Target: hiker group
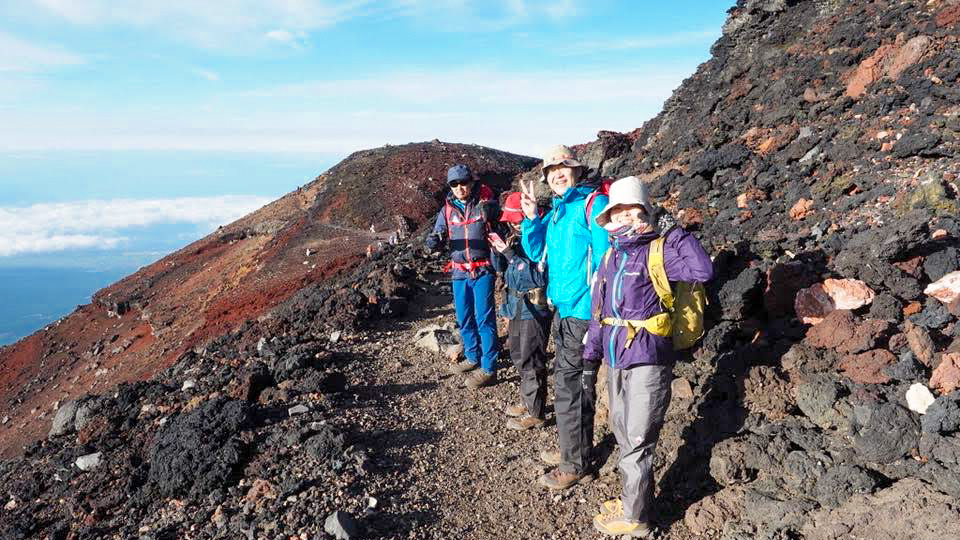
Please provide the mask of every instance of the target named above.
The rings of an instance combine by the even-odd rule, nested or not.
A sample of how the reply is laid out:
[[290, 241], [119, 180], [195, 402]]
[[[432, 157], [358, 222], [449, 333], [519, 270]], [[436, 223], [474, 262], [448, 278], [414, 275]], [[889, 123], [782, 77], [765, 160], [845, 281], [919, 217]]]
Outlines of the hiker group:
[[672, 368], [680, 350], [688, 347], [702, 335], [703, 284], [713, 277], [712, 261], [696, 238], [651, 204], [643, 181], [631, 176], [608, 182], [588, 178], [587, 169], [566, 146], [550, 148], [543, 160], [541, 181], [552, 191], [552, 207], [539, 207], [533, 182], [506, 196], [502, 208], [489, 187], [478, 182], [466, 164], [450, 167], [446, 179], [450, 190], [426, 243], [431, 252], [449, 246], [455, 310], [464, 349], [464, 360], [449, 366], [453, 374], [466, 374], [464, 385], [475, 388], [495, 384], [499, 346], [496, 323], [495, 284], [498, 272], [507, 288], [498, 315], [509, 320], [506, 345], [520, 376], [520, 403], [506, 407], [507, 428], [522, 430], [542, 426], [546, 420], [548, 338], [552, 332], [554, 343], [554, 407], [559, 449], [541, 451], [541, 460], [555, 467], [537, 480], [552, 490], [564, 490], [591, 476], [597, 376], [601, 361], [606, 364], [610, 423], [618, 444], [622, 497], [602, 503], [593, 521], [600, 533], [644, 537], [650, 533], [654, 452], [671, 394]]

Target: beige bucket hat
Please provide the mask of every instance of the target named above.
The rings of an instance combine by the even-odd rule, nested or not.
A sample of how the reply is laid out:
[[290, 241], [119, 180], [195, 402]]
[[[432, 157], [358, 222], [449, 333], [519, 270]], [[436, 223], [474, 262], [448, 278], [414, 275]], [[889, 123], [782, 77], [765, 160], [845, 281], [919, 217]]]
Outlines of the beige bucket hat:
[[556, 145], [547, 150], [544, 155], [543, 160], [541, 180], [546, 182], [547, 170], [551, 167], [561, 165], [573, 168], [579, 168], [583, 171], [586, 167], [576, 159], [574, 153], [570, 148], [564, 145]]
[[611, 209], [618, 205], [632, 205], [637, 204], [642, 205], [648, 216], [653, 216], [653, 208], [650, 202], [646, 187], [642, 180], [634, 176], [628, 176], [614, 181], [610, 186], [609, 195], [609, 202], [597, 216], [595, 220], [597, 224], [603, 227], [610, 223], [610, 219], [609, 214]]

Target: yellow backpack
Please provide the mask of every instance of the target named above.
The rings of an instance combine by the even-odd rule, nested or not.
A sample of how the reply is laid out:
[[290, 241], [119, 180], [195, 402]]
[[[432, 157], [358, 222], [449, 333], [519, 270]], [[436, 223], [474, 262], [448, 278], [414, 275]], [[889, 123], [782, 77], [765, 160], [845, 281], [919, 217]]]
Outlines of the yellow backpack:
[[708, 302], [704, 285], [700, 283], [675, 282], [675, 290], [672, 290], [666, 274], [664, 263], [664, 236], [651, 242], [647, 263], [648, 274], [664, 309], [671, 314], [673, 346], [675, 350], [683, 350], [694, 346], [704, 333], [704, 312]]
[[[705, 287], [701, 283], [676, 282], [674, 292], [667, 277], [664, 264], [664, 237], [660, 237], [651, 242], [647, 261], [647, 269], [653, 286], [665, 311], [644, 320], [627, 320], [610, 317], [602, 317], [602, 302], [593, 316], [603, 325], [620, 326], [628, 329], [624, 348], [629, 348], [637, 334], [642, 329], [659, 336], [672, 338], [674, 350], [683, 350], [692, 347], [704, 335], [704, 314], [707, 303]], [[613, 251], [612, 247], [604, 256], [604, 267]]]

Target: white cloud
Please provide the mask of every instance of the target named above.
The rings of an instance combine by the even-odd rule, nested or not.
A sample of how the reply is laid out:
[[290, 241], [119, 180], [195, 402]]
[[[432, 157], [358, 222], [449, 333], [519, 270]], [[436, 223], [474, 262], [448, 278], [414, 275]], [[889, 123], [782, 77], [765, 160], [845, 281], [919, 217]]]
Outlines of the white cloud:
[[222, 0], [215, 2], [197, 2], [193, 0], [128, 0], [121, 2], [109, 0], [31, 0], [35, 5], [51, 15], [77, 25], [98, 26], [128, 26], [153, 29], [165, 34], [173, 34], [198, 46], [214, 48], [251, 46], [251, 37], [262, 36], [277, 28], [288, 28], [294, 31], [323, 29], [366, 12], [373, 0], [289, 0], [273, 1], [251, 0]]
[[163, 224], [192, 223], [210, 228], [229, 223], [270, 202], [269, 198], [253, 196], [222, 196], [218, 197], [187, 197], [163, 199], [116, 199], [37, 204], [25, 207], [0, 207], [0, 256], [81, 249], [113, 249], [128, 241], [128, 237], [118, 233], [132, 228]]
[[658, 112], [666, 99], [695, 66], [676, 66], [614, 71], [583, 69], [574, 77], [558, 79], [551, 66], [541, 71], [513, 72], [481, 67], [427, 71], [396, 71], [358, 79], [315, 81], [292, 85], [272, 86], [244, 93], [220, 93], [208, 102], [188, 105], [139, 107], [119, 106], [98, 110], [54, 106], [40, 111], [7, 111], [0, 137], [0, 147], [12, 151], [45, 150], [187, 150], [206, 151], [299, 152], [343, 155], [359, 149], [434, 139], [474, 143], [520, 152], [540, 154], [545, 137], [559, 142], [576, 143], [594, 139], [597, 129], [630, 131]]
[[274, 99], [281, 98], [330, 99], [348, 98], [367, 99], [374, 103], [393, 100], [409, 104], [456, 104], [467, 110], [482, 105], [516, 106], [523, 105], [573, 105], [587, 103], [604, 103], [620, 99], [664, 99], [689, 72], [672, 69], [598, 71], [580, 70], [575, 77], [564, 77], [558, 83], [557, 76], [559, 70], [532, 71], [520, 73], [505, 72], [483, 68], [468, 68], [439, 71], [402, 71], [377, 75], [362, 79], [319, 81], [271, 87], [243, 93], [247, 96]]
[[86, 61], [81, 56], [54, 45], [48, 45], [29, 42], [7, 33], [0, 32], [0, 73], [7, 72], [27, 73], [40, 71], [57, 66], [82, 64]]
[[[127, 26], [154, 30], [206, 48], [249, 48], [257, 45], [257, 38], [291, 44], [300, 43], [307, 33], [327, 28], [348, 20], [364, 17], [409, 17], [428, 23], [434, 30], [450, 32], [484, 32], [500, 30], [531, 21], [567, 18], [580, 12], [578, 5], [582, 0], [282, 0], [273, 1], [253, 0], [222, 0], [215, 2], [197, 2], [193, 0], [127, 0], [120, 2], [109, 0], [29, 0], [35, 11], [78, 25], [89, 26]], [[24, 5], [12, 2], [11, 10], [24, 12]], [[0, 0], [1, 4], [12, 0]]]
[[221, 77], [217, 73], [210, 70], [199, 68], [193, 68], [191, 71], [198, 76], [209, 81], [214, 82], [219, 81]]
[[293, 33], [287, 30], [281, 30], [271, 30], [264, 35], [269, 39], [277, 41], [284, 43], [288, 43], [292, 42], [295, 38]]
[[574, 55], [581, 54], [593, 54], [601, 52], [662, 48], [689, 45], [697, 45], [711, 43], [719, 38], [721, 33], [719, 28], [699, 31], [680, 32], [658, 35], [636, 36], [590, 40], [575, 42], [560, 48], [559, 51], [564, 54]]

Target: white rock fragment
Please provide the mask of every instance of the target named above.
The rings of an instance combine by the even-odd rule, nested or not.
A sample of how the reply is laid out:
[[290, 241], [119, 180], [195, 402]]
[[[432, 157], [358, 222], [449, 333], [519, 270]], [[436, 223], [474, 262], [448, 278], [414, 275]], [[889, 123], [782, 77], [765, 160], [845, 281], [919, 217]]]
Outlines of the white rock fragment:
[[288, 409], [288, 416], [292, 416], [309, 412], [310, 409], [306, 406], [301, 404], [295, 406]]
[[76, 467], [82, 471], [87, 471], [95, 469], [101, 464], [102, 454], [101, 452], [96, 452], [94, 453], [85, 455], [78, 458], [75, 462]]
[[197, 385], [196, 381], [192, 379], [188, 379], [183, 382], [181, 389], [182, 391], [186, 391], [191, 389], [197, 386]]
[[924, 289], [924, 293], [935, 298], [944, 304], [948, 304], [960, 297], [960, 269], [947, 274], [929, 285]]
[[920, 414], [925, 414], [926, 410], [935, 400], [935, 398], [927, 386], [921, 383], [915, 383], [906, 391], [906, 400], [909, 409]]

